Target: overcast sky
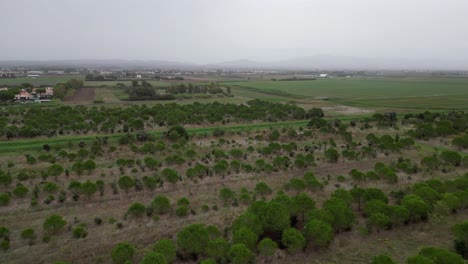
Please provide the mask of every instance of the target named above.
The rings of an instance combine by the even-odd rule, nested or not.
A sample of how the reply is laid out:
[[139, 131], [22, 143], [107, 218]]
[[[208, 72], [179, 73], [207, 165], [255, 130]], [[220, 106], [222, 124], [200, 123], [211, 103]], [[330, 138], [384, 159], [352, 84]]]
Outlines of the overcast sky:
[[327, 55], [386, 58], [468, 60], [468, 0], [462, 0], [292, 0], [0, 0], [0, 23], [1, 27], [0, 50], [0, 60], [111, 59], [173, 60], [186, 62], [207, 63], [243, 59], [270, 61], [304, 56]]

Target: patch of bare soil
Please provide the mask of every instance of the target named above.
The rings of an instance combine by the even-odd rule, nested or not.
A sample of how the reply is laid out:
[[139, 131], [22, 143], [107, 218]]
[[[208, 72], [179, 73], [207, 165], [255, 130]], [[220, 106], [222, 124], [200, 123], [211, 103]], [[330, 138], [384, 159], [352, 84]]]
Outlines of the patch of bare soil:
[[67, 103], [76, 104], [81, 104], [92, 103], [95, 97], [95, 88], [81, 88], [72, 95], [71, 95], [64, 99]]
[[375, 111], [373, 110], [366, 109], [354, 107], [343, 105], [336, 105], [338, 106], [324, 107], [323, 109], [324, 111], [329, 112], [333, 112], [347, 115], [346, 114], [350, 115], [355, 114], [360, 114], [371, 113]]

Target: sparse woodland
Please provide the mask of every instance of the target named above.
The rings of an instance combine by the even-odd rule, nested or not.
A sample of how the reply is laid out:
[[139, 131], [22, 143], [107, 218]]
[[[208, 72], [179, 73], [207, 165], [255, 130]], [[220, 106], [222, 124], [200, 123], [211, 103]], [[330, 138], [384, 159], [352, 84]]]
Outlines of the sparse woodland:
[[[336, 263], [465, 263], [468, 253], [468, 165], [467, 142], [468, 114], [461, 112], [407, 114], [385, 113], [352, 120], [328, 119], [322, 109], [316, 108], [307, 111], [293, 104], [270, 103], [256, 100], [243, 105], [213, 103], [208, 104], [137, 106], [117, 108], [70, 106], [54, 108], [12, 108], [0, 114], [0, 135], [6, 140], [65, 136], [94, 135], [93, 140], [82, 141], [75, 136], [65, 143], [40, 143], [40, 150], [20, 150], [0, 156], [0, 263], [328, 263], [334, 259]], [[225, 129], [222, 125], [282, 121], [286, 120], [308, 120], [307, 126], [274, 126], [264, 129]], [[416, 242], [421, 245], [400, 253], [379, 237], [399, 236], [403, 239], [419, 239], [410, 235], [417, 230], [427, 235]], [[208, 132], [191, 128], [202, 126], [218, 126]], [[366, 250], [358, 246], [369, 245]]]

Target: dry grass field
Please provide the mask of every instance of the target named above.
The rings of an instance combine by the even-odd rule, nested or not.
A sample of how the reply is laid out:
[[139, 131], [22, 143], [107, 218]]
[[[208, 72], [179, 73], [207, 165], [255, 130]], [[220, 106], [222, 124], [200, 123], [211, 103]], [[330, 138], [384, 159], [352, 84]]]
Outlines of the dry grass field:
[[[355, 183], [347, 174], [353, 169], [364, 171], [372, 170], [376, 162], [393, 163], [402, 155], [417, 163], [422, 157], [433, 154], [434, 148], [421, 141], [417, 147], [397, 153], [381, 154], [374, 158], [365, 158], [354, 161], [341, 158], [338, 163], [327, 163], [320, 151], [314, 154], [317, 165], [306, 168], [291, 168], [270, 173], [258, 172], [231, 172], [223, 175], [216, 175], [193, 181], [185, 177], [185, 171], [190, 165], [200, 161], [215, 149], [229, 150], [235, 148], [246, 150], [250, 146], [256, 149], [266, 145], [269, 141], [255, 140], [255, 135], [268, 135], [267, 131], [231, 133], [223, 137], [226, 143], [222, 144], [214, 137], [195, 136], [185, 148], [196, 149], [196, 155], [181, 165], [165, 165], [155, 171], [136, 167], [119, 169], [115, 162], [119, 158], [142, 160], [147, 154], [135, 153], [130, 146], [121, 146], [111, 143], [103, 148], [103, 155], [94, 156], [98, 167], [91, 173], [81, 175], [71, 172], [69, 176], [49, 177], [45, 180], [39, 176], [22, 183], [31, 188], [46, 181], [55, 183], [62, 189], [66, 189], [70, 181], [103, 180], [106, 184], [103, 196], [96, 194], [88, 199], [83, 197], [75, 203], [68, 194], [67, 201], [60, 203], [55, 201], [48, 205], [42, 202], [48, 194], [43, 193], [38, 197], [39, 205], [31, 208], [29, 198], [14, 199], [9, 206], [0, 208], [0, 226], [7, 226], [11, 231], [11, 250], [0, 255], [0, 263], [49, 263], [53, 261], [64, 260], [74, 263], [110, 263], [110, 252], [117, 243], [125, 241], [138, 245], [135, 259], [140, 259], [155, 241], [164, 238], [175, 239], [175, 235], [182, 227], [192, 223], [203, 223], [216, 226], [221, 230], [229, 226], [236, 217], [247, 209], [246, 205], [224, 207], [219, 198], [219, 190], [225, 186], [238, 193], [244, 188], [251, 192], [258, 182], [263, 181], [276, 191], [284, 189], [284, 185], [292, 178], [300, 178], [308, 171], [313, 171], [319, 180], [327, 183], [322, 190], [306, 192], [320, 205], [337, 188], [351, 189]], [[361, 234], [357, 229], [337, 235], [328, 249], [314, 250], [291, 256], [282, 252], [277, 253], [272, 263], [364, 263], [380, 252], [386, 252], [399, 261], [417, 253], [418, 248], [425, 245], [450, 246], [452, 237], [448, 231], [451, 224], [467, 216], [463, 213], [448, 217], [444, 224], [424, 223], [368, 235]], [[179, 217], [172, 212], [156, 220], [151, 218], [133, 219], [124, 216], [131, 203], [139, 202], [146, 205], [158, 194], [166, 195], [174, 205], [182, 196], [190, 199], [190, 208], [195, 212], [185, 217]], [[183, 179], [175, 184], [166, 183], [152, 192], [148, 190], [113, 193], [109, 184], [117, 181], [121, 175], [129, 175], [140, 179], [144, 176], [159, 175], [165, 166], [175, 168]], [[464, 174], [467, 169], [460, 168], [447, 173], [422, 171], [413, 175], [398, 172], [399, 180], [397, 184], [390, 184], [380, 181], [361, 183], [360, 187], [378, 187], [388, 194], [394, 189], [404, 189], [414, 183], [432, 178], [449, 179]], [[25, 154], [36, 156], [46, 152], [23, 151], [14, 156], [0, 156], [1, 164], [15, 163], [9, 170], [13, 176], [24, 170], [45, 171], [50, 164], [44, 161], [30, 166], [26, 161]], [[41, 238], [44, 219], [53, 214], [60, 214], [67, 220], [66, 230], [58, 235], [54, 235], [49, 243], [42, 243]], [[312, 137], [298, 137], [293, 140], [299, 146], [297, 154], [302, 152], [305, 145], [328, 141], [332, 137], [323, 133], [314, 133]], [[355, 141], [364, 141], [367, 133], [381, 135], [389, 133], [394, 135], [402, 131], [374, 129], [366, 132], [355, 128], [352, 132]], [[34, 228], [40, 237], [31, 247], [20, 238], [20, 231], [28, 227]], [[182, 149], [171, 147], [169, 141], [166, 150], [149, 155], [162, 162], [167, 156], [176, 154], [184, 156]], [[74, 227], [83, 223], [87, 225], [88, 237], [81, 239], [73, 238], [70, 231]], [[274, 156], [263, 156], [256, 152], [248, 152], [241, 162], [252, 164], [256, 159], [265, 158], [271, 162]], [[59, 157], [56, 151], [51, 153], [66, 168], [71, 168], [73, 163]], [[279, 142], [284, 145], [292, 139], [283, 134]], [[346, 144], [339, 138], [334, 138], [339, 149]], [[78, 151], [79, 147], [75, 145], [65, 150], [70, 153]], [[93, 220], [96, 216], [103, 220], [102, 225], [96, 225]], [[365, 218], [359, 217], [359, 226], [364, 226]], [[289, 195], [296, 195], [296, 190], [285, 190]], [[205, 212], [201, 209], [206, 204], [211, 209]], [[344, 175], [345, 181], [337, 180], [340, 175]], [[123, 228], [117, 228], [116, 223], [122, 223]], [[264, 261], [259, 257], [258, 262]]]

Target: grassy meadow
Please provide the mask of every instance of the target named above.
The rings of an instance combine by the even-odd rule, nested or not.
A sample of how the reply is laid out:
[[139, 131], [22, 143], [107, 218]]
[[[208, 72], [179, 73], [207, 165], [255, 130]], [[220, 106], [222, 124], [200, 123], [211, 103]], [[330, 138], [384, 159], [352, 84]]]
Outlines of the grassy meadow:
[[305, 81], [254, 81], [226, 82], [222, 84], [235, 87], [234, 94], [238, 96], [247, 96], [252, 95], [261, 99], [277, 101], [300, 100], [307, 100], [326, 97], [330, 101], [340, 104], [368, 108], [378, 108], [383, 107], [388, 108], [431, 109], [447, 110], [456, 109], [462, 110], [468, 108], [468, 79], [462, 78], [400, 78], [334, 78]]
[[47, 75], [37, 78], [20, 77], [16, 78], [4, 78], [0, 79], [0, 87], [7, 86], [16, 85], [20, 85], [24, 83], [30, 83], [36, 86], [44, 85], [48, 85], [53, 86], [58, 83], [64, 83], [71, 79], [75, 79], [84, 80], [84, 76], [80, 75], [56, 75], [50, 76]]
[[[244, 103], [249, 100], [260, 99], [275, 102], [295, 102], [306, 108], [319, 107], [348, 106], [375, 110], [381, 112], [389, 111], [406, 112], [426, 110], [468, 110], [468, 78], [428, 77], [373, 77], [371, 78], [328, 78], [314, 80], [290, 81], [241, 80], [241, 81], [218, 80], [222, 86], [231, 86], [234, 97], [226, 98], [190, 98], [178, 99], [177, 103], [192, 103], [196, 101], [209, 102], [217, 101], [221, 102]], [[85, 81], [85, 87], [96, 87], [96, 93], [95, 100], [101, 100], [106, 104], [119, 104], [127, 100], [128, 96], [121, 88], [116, 87], [119, 82], [131, 86], [131, 81]], [[11, 79], [0, 79], [0, 86], [18, 85], [24, 83], [31, 83], [36, 86], [43, 85], [54, 85], [74, 78], [83, 79], [84, 76], [65, 75], [61, 76], [45, 76], [33, 79], [24, 77]], [[167, 87], [177, 81], [166, 81], [148, 80], [155, 87]], [[168, 103], [160, 101], [149, 102], [149, 101], [135, 103]], [[199, 83], [205, 84], [206, 80]]]

